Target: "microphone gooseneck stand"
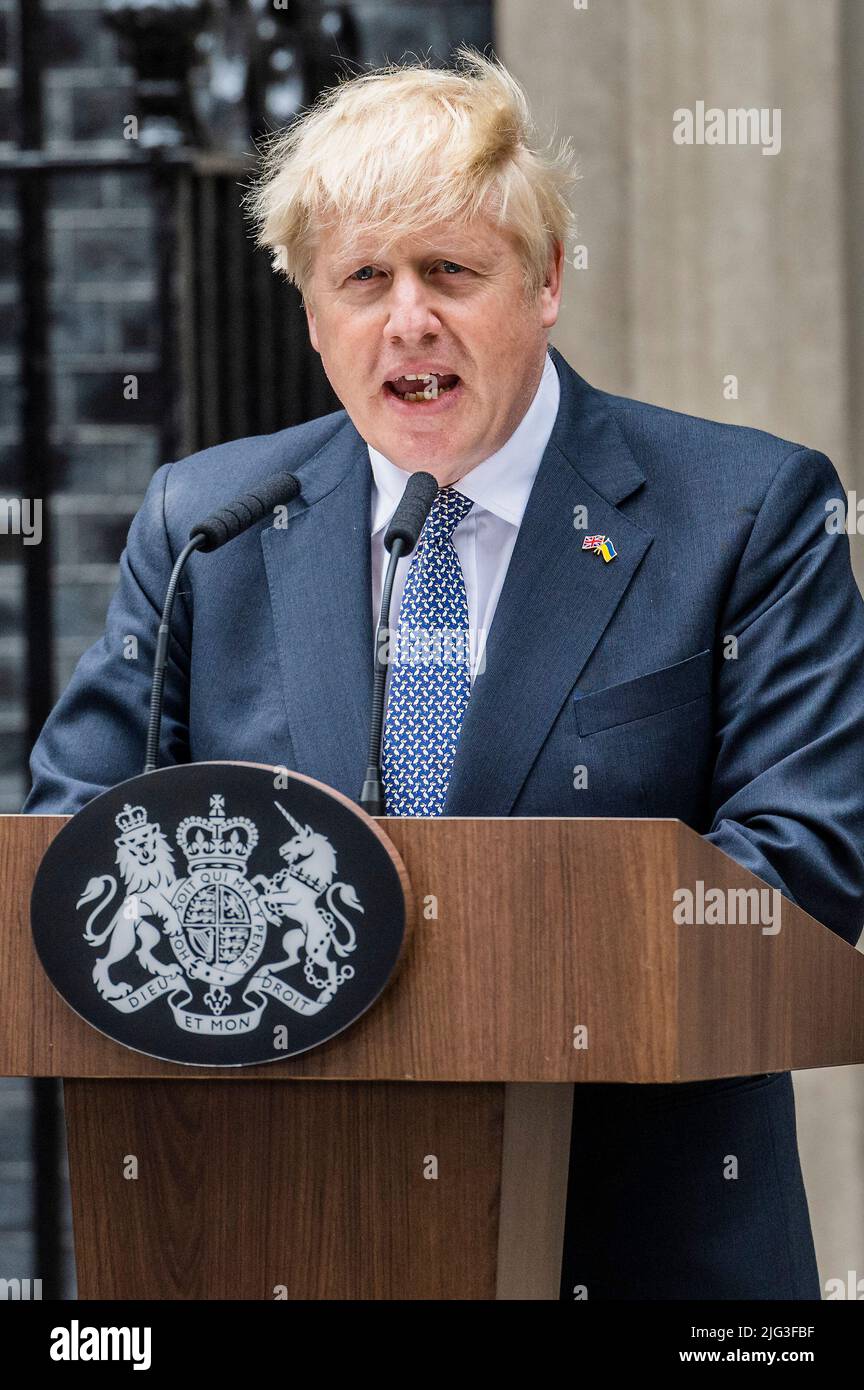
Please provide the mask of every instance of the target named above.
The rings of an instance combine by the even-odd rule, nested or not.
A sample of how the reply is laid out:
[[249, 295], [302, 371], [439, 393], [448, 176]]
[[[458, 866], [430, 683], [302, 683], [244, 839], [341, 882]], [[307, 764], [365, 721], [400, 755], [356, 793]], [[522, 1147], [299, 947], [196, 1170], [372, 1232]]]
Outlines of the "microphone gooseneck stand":
[[385, 688], [388, 663], [381, 659], [381, 640], [389, 634], [389, 620], [392, 590], [398, 560], [414, 550], [426, 519], [439, 489], [437, 481], [429, 472], [411, 473], [399, 503], [385, 535], [384, 541], [389, 557], [383, 588], [375, 640], [373, 696], [367, 769], [359, 800], [362, 807], [372, 816], [386, 815], [386, 805], [381, 776], [381, 745], [384, 715]]
[[169, 652], [171, 619], [180, 575], [190, 555], [199, 549], [208, 554], [243, 533], [278, 505], [285, 505], [300, 493], [300, 482], [292, 473], [280, 473], [268, 479], [253, 493], [244, 494], [191, 528], [189, 539], [174, 564], [167, 589], [156, 643], [146, 747], [144, 773], [155, 772], [158, 758], [166, 672]]

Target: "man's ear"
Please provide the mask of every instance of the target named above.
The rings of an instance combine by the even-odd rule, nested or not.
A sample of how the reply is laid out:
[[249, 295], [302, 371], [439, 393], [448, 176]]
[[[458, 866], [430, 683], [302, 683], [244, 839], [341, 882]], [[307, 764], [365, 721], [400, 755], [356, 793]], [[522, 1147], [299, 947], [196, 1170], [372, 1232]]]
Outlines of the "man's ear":
[[544, 327], [552, 327], [557, 320], [563, 286], [564, 245], [559, 239], [551, 246], [547, 267], [545, 283], [541, 290], [541, 298]]
[[309, 334], [311, 344], [314, 350], [320, 354], [320, 348], [317, 331], [317, 326], [314, 311], [312, 307], [304, 296], [302, 300], [304, 310], [306, 315]]

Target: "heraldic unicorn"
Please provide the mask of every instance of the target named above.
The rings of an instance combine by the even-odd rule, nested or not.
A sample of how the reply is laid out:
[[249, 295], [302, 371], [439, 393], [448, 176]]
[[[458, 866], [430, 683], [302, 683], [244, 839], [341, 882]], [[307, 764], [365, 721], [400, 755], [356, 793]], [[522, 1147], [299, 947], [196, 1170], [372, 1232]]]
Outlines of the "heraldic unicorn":
[[[298, 822], [278, 800], [274, 803], [295, 832], [277, 851], [284, 864], [270, 879], [263, 872], [247, 878], [248, 862], [260, 838], [254, 822], [242, 816], [226, 818], [224, 795], [212, 794], [209, 817], [188, 816], [177, 825], [176, 846], [186, 859], [188, 875], [180, 878], [175, 871], [175, 853], [159, 824], [150, 821], [145, 807], [126, 804], [116, 818], [116, 874], [92, 876], [77, 903], [78, 910], [93, 903], [83, 936], [93, 948], [108, 947], [93, 966], [92, 977], [101, 997], [122, 1013], [133, 1014], [166, 997], [178, 1028], [214, 1035], [249, 1032], [257, 1028], [270, 997], [301, 1015], [321, 1012], [355, 973], [351, 964], [339, 964], [357, 948], [356, 930], [342, 909], [364, 914], [353, 885], [336, 880], [336, 852], [327, 837]], [[281, 958], [258, 966], [271, 930], [282, 928]], [[122, 965], [133, 955], [149, 979], [134, 986], [121, 977]], [[283, 976], [293, 967], [302, 967], [303, 990]], [[166, 939], [173, 958], [162, 959], [157, 952]], [[200, 1012], [198, 981], [209, 986], [201, 999], [208, 1012]], [[109, 921], [98, 930], [99, 920], [117, 901]]]

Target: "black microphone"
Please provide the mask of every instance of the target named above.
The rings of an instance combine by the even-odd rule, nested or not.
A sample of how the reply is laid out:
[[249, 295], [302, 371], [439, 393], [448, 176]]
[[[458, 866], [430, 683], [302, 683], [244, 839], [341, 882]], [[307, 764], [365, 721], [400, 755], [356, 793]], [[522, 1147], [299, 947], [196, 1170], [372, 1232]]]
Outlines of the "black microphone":
[[375, 639], [373, 697], [367, 770], [360, 796], [360, 805], [371, 815], [385, 815], [385, 802], [381, 780], [381, 744], [387, 664], [381, 658], [381, 642], [388, 631], [392, 588], [399, 558], [413, 551], [439, 489], [437, 480], [429, 472], [415, 472], [410, 475], [402, 497], [385, 534], [384, 543], [390, 556], [383, 585], [379, 618]]
[[151, 696], [144, 773], [155, 771], [159, 747], [165, 678], [168, 656], [171, 618], [180, 575], [189, 556], [197, 549], [208, 554], [242, 533], [265, 516], [278, 505], [285, 505], [300, 493], [301, 485], [293, 474], [285, 472], [267, 479], [253, 492], [247, 493], [213, 513], [191, 528], [188, 541], [180, 553], [171, 573], [158, 632], [151, 690]]
[[286, 504], [299, 494], [301, 486], [296, 477], [289, 472], [275, 475], [261, 483], [256, 491], [245, 494], [213, 513], [190, 530], [190, 542], [196, 536], [201, 537], [197, 547], [205, 552], [211, 552], [240, 534], [261, 519], [278, 505]]

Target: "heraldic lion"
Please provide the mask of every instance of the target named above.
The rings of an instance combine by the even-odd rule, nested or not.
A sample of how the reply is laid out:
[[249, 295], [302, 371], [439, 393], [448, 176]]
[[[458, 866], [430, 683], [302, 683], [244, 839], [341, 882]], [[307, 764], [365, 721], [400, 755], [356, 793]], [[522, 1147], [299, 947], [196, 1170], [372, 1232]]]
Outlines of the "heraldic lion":
[[174, 974], [178, 966], [162, 964], [152, 952], [160, 939], [160, 929], [143, 918], [153, 916], [167, 923], [177, 920], [170, 899], [177, 882], [171, 848], [159, 825], [148, 822], [142, 808], [127, 808], [115, 819], [124, 832], [114, 840], [117, 847], [116, 861], [125, 895], [107, 927], [99, 934], [93, 931], [93, 923], [116, 896], [119, 883], [111, 874], [92, 877], [77, 904], [78, 909], [102, 895], [87, 921], [84, 936], [91, 946], [97, 947], [109, 940], [109, 950], [95, 964], [92, 974], [100, 995], [108, 1000], [124, 997], [133, 988], [126, 982], [112, 983], [110, 969], [134, 952], [142, 967], [154, 975]]

